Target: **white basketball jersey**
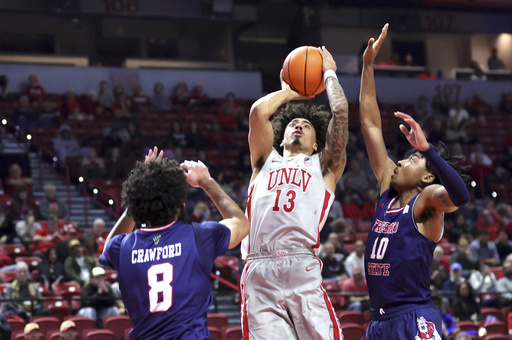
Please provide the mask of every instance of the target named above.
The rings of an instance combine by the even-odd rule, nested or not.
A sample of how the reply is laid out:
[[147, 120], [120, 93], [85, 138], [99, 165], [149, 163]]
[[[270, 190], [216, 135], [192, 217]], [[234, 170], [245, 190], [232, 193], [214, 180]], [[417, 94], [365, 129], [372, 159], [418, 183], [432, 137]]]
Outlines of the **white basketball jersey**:
[[283, 158], [277, 151], [273, 150], [248, 190], [248, 200], [246, 213], [250, 223], [250, 233], [242, 243], [242, 257], [246, 258], [246, 254], [253, 254], [261, 252], [297, 249], [311, 249], [318, 253], [320, 244], [319, 234], [325, 222], [331, 205], [334, 199], [334, 194], [328, 187], [323, 178], [318, 153], [311, 156], [303, 154], [288, 158]]

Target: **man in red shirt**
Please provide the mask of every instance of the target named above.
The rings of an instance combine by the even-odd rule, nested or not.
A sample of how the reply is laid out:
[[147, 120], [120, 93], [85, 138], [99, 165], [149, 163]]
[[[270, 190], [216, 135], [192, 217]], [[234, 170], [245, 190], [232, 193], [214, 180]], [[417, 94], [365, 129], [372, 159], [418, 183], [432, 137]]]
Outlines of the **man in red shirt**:
[[342, 284], [342, 293], [353, 293], [357, 295], [344, 296], [344, 301], [343, 305], [348, 307], [349, 310], [353, 310], [361, 312], [370, 308], [368, 290], [366, 281], [363, 275], [363, 270], [360, 264], [356, 262], [352, 267], [352, 277], [345, 280]]
[[29, 250], [33, 253], [40, 253], [39, 256], [43, 256], [46, 252], [49, 247], [55, 247], [56, 244], [64, 240], [65, 240], [65, 236], [60, 233], [58, 228], [59, 222], [58, 218], [56, 216], [52, 216], [50, 220], [47, 221], [47, 223], [41, 223], [41, 228], [34, 233], [33, 240], [33, 244], [29, 246]]
[[105, 232], [105, 223], [103, 219], [99, 218], [98, 218], [94, 220], [92, 228], [92, 233], [94, 236], [98, 245], [98, 252], [102, 253], [105, 242], [105, 241], [108, 235], [109, 234]]
[[31, 75], [30, 73], [29, 78], [28, 77], [29, 82], [25, 89], [25, 94], [29, 97], [31, 102], [37, 101], [41, 101], [46, 97], [46, 93], [43, 87], [38, 82], [38, 78], [36, 74], [32, 73]]

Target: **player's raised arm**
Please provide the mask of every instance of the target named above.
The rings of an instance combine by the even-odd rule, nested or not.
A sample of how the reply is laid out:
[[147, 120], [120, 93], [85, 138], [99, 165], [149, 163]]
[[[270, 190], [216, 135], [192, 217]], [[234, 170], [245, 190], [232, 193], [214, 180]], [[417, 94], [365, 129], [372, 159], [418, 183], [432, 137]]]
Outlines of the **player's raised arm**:
[[363, 55], [363, 64], [359, 102], [361, 128], [370, 162], [375, 175], [380, 185], [382, 192], [389, 187], [390, 175], [395, 167], [394, 162], [388, 157], [382, 133], [382, 124], [376, 96], [373, 63], [388, 32], [388, 23], [383, 28], [381, 33], [378, 39], [371, 38]]
[[342, 175], [346, 165], [346, 148], [348, 140], [348, 102], [342, 87], [338, 81], [336, 74], [336, 64], [330, 52], [324, 47], [318, 48], [323, 60], [322, 69], [324, 76], [324, 81], [332, 114], [327, 131], [325, 148], [321, 153], [321, 164], [326, 182], [333, 191], [337, 183]]
[[231, 231], [229, 249], [233, 248], [241, 242], [249, 232], [249, 222], [245, 214], [240, 208], [222, 189], [215, 180], [211, 177], [207, 167], [200, 161], [196, 162], [192, 161], [186, 161], [181, 164], [182, 168], [186, 169], [187, 182], [192, 186], [202, 188], [210, 198], [218, 209], [223, 219], [220, 223], [226, 225]]
[[[106, 245], [114, 236], [125, 233], [130, 233], [134, 230], [135, 222], [132, 217], [128, 213], [126, 209], [116, 223], [105, 240]], [[149, 150], [148, 155], [145, 156], [145, 162], [149, 162], [155, 160], [161, 160], [163, 156], [163, 151], [158, 152], [158, 148], [155, 146], [154, 148]]]
[[251, 107], [249, 121], [249, 144], [251, 156], [251, 162], [253, 170], [253, 179], [273, 149], [274, 137], [272, 126], [270, 120], [271, 115], [275, 113], [280, 106], [294, 100], [309, 100], [314, 96], [306, 96], [292, 90], [289, 85], [284, 82], [281, 71], [280, 80], [281, 78], [281, 90], [270, 93], [256, 101]]
[[441, 185], [430, 185], [423, 189], [417, 202], [419, 209], [422, 211], [421, 207], [433, 207], [438, 214], [455, 211], [461, 206], [468, 202], [470, 198], [469, 192], [461, 176], [436, 150], [427, 140], [420, 125], [409, 115], [401, 112], [395, 112], [395, 116], [402, 119], [409, 125], [410, 129], [401, 123], [400, 129], [411, 145], [419, 151], [430, 165], [434, 172], [433, 176], [437, 176]]

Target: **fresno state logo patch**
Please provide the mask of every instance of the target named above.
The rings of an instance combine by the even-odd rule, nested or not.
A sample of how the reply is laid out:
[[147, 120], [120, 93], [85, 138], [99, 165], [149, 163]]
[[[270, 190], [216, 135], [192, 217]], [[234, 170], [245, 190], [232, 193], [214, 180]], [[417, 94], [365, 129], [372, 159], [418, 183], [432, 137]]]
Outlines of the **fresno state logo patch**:
[[441, 340], [441, 338], [436, 328], [434, 323], [426, 321], [425, 317], [421, 317], [417, 319], [418, 333], [415, 337], [415, 340], [431, 339], [436, 340]]

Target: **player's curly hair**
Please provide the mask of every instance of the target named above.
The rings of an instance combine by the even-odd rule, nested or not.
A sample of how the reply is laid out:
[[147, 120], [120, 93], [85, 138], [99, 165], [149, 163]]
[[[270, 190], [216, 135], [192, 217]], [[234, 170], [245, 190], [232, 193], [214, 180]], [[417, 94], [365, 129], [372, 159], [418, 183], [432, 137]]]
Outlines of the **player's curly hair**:
[[177, 161], [164, 158], [160, 160], [155, 160], [148, 162], [137, 162], [126, 181], [122, 184], [122, 192], [121, 196], [123, 208], [127, 209], [128, 215], [132, 217], [138, 226], [144, 225], [149, 226], [158, 226], [166, 224], [178, 219], [180, 215], [183, 211], [183, 207], [186, 200], [189, 188], [184, 171]]
[[[438, 147], [434, 147], [435, 149], [444, 160], [457, 172], [467, 186], [471, 178], [470, 178], [469, 174], [470, 166], [463, 166], [459, 164], [459, 161], [465, 160], [465, 157], [462, 155], [449, 155], [448, 149], [444, 143], [439, 142]], [[429, 184], [441, 184], [439, 177], [428, 160], [426, 160], [426, 170], [431, 173], [434, 174], [435, 178], [433, 182]], [[414, 153], [419, 152], [415, 147], [406, 153], [405, 158], [407, 158]]]
[[330, 111], [325, 110], [325, 106], [319, 106], [303, 103], [288, 103], [284, 108], [280, 109], [272, 120], [272, 124], [274, 133], [274, 139], [273, 146], [282, 156], [283, 152], [283, 148], [280, 145], [283, 139], [285, 130], [290, 121], [297, 118], [303, 118], [308, 120], [313, 126], [315, 130], [318, 147], [316, 152], [320, 152], [324, 149], [326, 141], [327, 130], [331, 115]]

